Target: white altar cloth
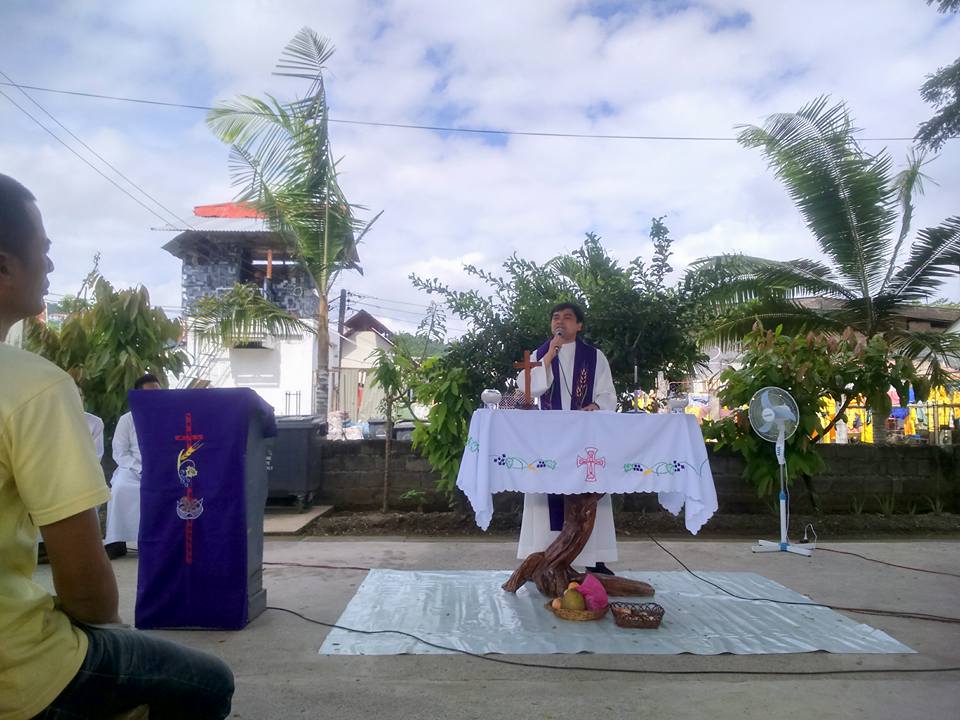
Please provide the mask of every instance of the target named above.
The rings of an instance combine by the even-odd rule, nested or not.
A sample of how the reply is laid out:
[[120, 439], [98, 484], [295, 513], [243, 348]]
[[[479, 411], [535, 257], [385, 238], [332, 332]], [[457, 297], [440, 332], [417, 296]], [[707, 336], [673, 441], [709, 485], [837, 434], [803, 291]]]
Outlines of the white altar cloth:
[[702, 435], [694, 416], [683, 414], [639, 414], [607, 412], [504, 410], [479, 409], [472, 416], [457, 483], [473, 507], [478, 526], [486, 531], [493, 515], [493, 493], [505, 491], [564, 494], [657, 492], [660, 504], [675, 516], [684, 508], [686, 528], [695, 535], [717, 509], [717, 497]]

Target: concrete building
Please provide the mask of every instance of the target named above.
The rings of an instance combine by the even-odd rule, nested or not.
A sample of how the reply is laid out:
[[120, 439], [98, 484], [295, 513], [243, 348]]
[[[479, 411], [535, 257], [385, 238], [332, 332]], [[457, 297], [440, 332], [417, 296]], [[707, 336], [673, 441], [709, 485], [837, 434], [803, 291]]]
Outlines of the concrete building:
[[368, 370], [372, 367], [376, 349], [388, 350], [393, 344], [393, 332], [365, 310], [361, 310], [345, 321], [342, 337], [334, 335], [338, 344], [339, 372], [334, 373], [334, 380], [337, 386], [336, 393], [331, 392], [331, 397], [336, 397], [334, 409], [346, 412], [349, 419], [355, 422], [382, 415], [380, 404], [383, 399], [382, 390], [370, 382]]
[[238, 283], [255, 284], [266, 298], [315, 329], [320, 301], [316, 286], [282, 236], [270, 230], [266, 222], [251, 206], [235, 203], [198, 206], [194, 209], [195, 221], [164, 245], [164, 249], [182, 261], [182, 305], [184, 309], [184, 346], [192, 362], [187, 374], [179, 380], [178, 387], [251, 387], [272, 406], [277, 415], [325, 415], [333, 409], [347, 410], [352, 421], [364, 420], [378, 414], [382, 393], [370, 387], [366, 377], [375, 348], [390, 348], [392, 332], [372, 315], [362, 310], [346, 320], [342, 337], [331, 327], [329, 334], [329, 399], [327, 408], [314, 408], [317, 357], [316, 336], [310, 332], [286, 337], [262, 336], [228, 348], [216, 347], [200, 340], [190, 320], [200, 298], [225, 293]]

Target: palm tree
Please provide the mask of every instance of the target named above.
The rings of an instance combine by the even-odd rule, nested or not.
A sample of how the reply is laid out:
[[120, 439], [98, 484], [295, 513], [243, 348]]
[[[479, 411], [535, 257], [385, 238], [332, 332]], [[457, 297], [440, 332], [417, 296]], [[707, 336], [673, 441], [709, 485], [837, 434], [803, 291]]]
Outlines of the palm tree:
[[[931, 380], [939, 385], [945, 378], [943, 366], [960, 351], [960, 339], [954, 334], [909, 330], [902, 313], [927, 298], [949, 277], [955, 276], [960, 258], [960, 216], [949, 217], [940, 226], [921, 230], [909, 241], [914, 196], [922, 192], [924, 156], [913, 153], [904, 171], [893, 175], [891, 158], [885, 150], [873, 156], [859, 146], [845, 104], [832, 104], [823, 96], [794, 113], [772, 115], [763, 127], [743, 126], [737, 140], [748, 148], [760, 148], [789, 192], [826, 259], [779, 261], [741, 255], [723, 255], [698, 261], [694, 270], [714, 286], [703, 298], [719, 313], [717, 322], [704, 339], [720, 341], [742, 336], [758, 318], [767, 326], [782, 324], [787, 331], [815, 330], [840, 333], [849, 327], [868, 340], [881, 335], [896, 355], [927, 363]], [[875, 424], [882, 438], [882, 423]]]
[[363, 209], [348, 203], [338, 184], [336, 163], [331, 152], [323, 71], [334, 50], [330, 43], [305, 27], [284, 48], [274, 74], [309, 81], [305, 96], [285, 103], [267, 94], [264, 100], [243, 95], [208, 113], [207, 124], [219, 139], [231, 145], [230, 170], [234, 185], [241, 188], [240, 200], [252, 203], [266, 218], [272, 230], [285, 236], [315, 283], [319, 296], [316, 337], [317, 357], [314, 404], [316, 413], [326, 413], [328, 393], [329, 345], [329, 292], [340, 272], [351, 269], [362, 273], [356, 248], [379, 214], [366, 224], [354, 218], [354, 210]]

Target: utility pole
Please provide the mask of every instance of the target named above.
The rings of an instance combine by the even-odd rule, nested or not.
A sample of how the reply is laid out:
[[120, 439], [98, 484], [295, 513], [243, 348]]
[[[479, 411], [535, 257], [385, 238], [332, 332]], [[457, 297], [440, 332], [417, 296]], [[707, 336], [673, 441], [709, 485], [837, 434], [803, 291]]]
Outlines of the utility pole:
[[334, 406], [340, 411], [340, 389], [342, 377], [342, 347], [347, 301], [347, 289], [341, 289], [339, 297], [338, 322], [337, 330], [338, 336], [338, 351], [337, 374], [337, 391]]

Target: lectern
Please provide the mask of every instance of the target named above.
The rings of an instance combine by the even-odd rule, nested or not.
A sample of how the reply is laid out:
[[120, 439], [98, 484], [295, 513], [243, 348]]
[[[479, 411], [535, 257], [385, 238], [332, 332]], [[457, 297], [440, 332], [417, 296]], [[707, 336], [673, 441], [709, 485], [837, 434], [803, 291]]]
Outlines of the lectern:
[[139, 535], [139, 563], [135, 621], [137, 628], [241, 629], [266, 608], [266, 592], [262, 586], [263, 516], [267, 493], [266, 440], [277, 432], [272, 408], [249, 388], [131, 391], [129, 398], [142, 457], [141, 516]]

